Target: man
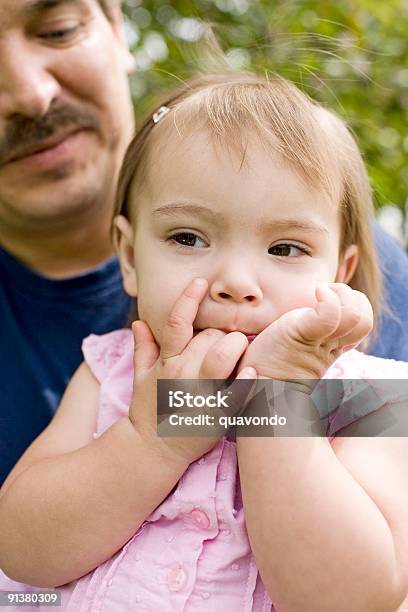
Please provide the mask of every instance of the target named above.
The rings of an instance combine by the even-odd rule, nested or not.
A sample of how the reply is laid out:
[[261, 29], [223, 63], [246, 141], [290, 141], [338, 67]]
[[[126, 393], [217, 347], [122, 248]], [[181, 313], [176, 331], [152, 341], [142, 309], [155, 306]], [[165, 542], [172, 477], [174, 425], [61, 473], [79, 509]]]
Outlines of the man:
[[0, 7], [0, 242], [0, 442], [0, 484], [25, 448], [48, 423], [58, 405], [63, 390], [81, 359], [81, 338], [92, 332], [103, 333], [126, 323], [130, 303], [122, 291], [119, 269], [113, 255], [109, 232], [117, 174], [124, 152], [133, 132], [133, 114], [127, 78], [134, 64], [123, 37], [120, 7], [111, 0], [105, 5], [102, 0], [2, 0]]
[[[124, 325], [131, 305], [122, 290], [118, 265], [112, 254], [109, 232], [117, 174], [124, 151], [133, 131], [133, 117], [127, 77], [134, 63], [123, 38], [120, 8], [115, 0], [2, 0], [0, 7], [0, 429], [0, 485], [23, 451], [48, 423], [56, 409], [66, 384], [81, 360], [81, 340], [91, 333], [103, 333]], [[400, 270], [400, 295], [394, 298], [395, 286], [391, 287], [391, 300], [407, 321], [408, 261], [396, 244], [377, 228], [380, 250], [392, 264], [390, 271]], [[379, 355], [408, 359], [407, 326], [387, 318], [380, 341], [372, 350]]]
[[384, 275], [384, 292], [387, 302], [382, 319], [379, 325], [378, 334], [369, 350], [370, 354], [387, 358], [408, 361], [408, 256], [389, 235], [384, 232], [378, 224], [374, 224], [374, 236], [381, 268]]

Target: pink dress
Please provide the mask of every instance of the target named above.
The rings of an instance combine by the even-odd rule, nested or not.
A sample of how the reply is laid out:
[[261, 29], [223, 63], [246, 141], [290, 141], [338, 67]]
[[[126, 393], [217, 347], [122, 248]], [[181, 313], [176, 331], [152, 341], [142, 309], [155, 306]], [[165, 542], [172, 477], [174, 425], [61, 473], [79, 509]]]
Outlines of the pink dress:
[[[62, 595], [62, 609], [71, 612], [119, 612], [166, 611], [183, 612], [201, 611], [216, 612], [273, 612], [275, 608], [260, 578], [247, 536], [240, 486], [235, 442], [223, 438], [209, 453], [190, 465], [175, 489], [144, 522], [131, 539], [112, 557], [92, 572], [76, 581], [58, 589]], [[83, 343], [85, 360], [101, 384], [97, 437], [119, 418], [127, 414], [132, 392], [133, 372], [133, 338], [130, 330], [124, 329], [101, 336], [90, 335]], [[353, 350], [343, 355], [327, 372], [326, 378], [341, 379], [378, 378], [408, 378], [408, 363], [379, 359]], [[343, 427], [384, 405], [384, 399], [378, 402], [344, 402], [341, 411], [332, 412], [328, 428], [329, 440]], [[16, 583], [0, 575], [0, 589], [35, 591], [39, 589]], [[354, 396], [351, 380], [345, 395]], [[398, 400], [396, 391], [394, 397], [388, 392], [387, 401]], [[24, 606], [21, 611], [44, 609]]]

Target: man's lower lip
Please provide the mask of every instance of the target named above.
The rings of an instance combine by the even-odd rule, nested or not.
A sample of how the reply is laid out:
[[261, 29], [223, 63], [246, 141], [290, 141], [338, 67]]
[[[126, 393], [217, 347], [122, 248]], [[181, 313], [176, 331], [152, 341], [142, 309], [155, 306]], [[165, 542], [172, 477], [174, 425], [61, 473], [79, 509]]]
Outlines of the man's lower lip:
[[32, 154], [18, 159], [9, 163], [19, 164], [39, 170], [46, 170], [63, 164], [72, 159], [74, 151], [73, 150], [74, 145], [80, 134], [80, 130], [70, 134], [55, 145]]

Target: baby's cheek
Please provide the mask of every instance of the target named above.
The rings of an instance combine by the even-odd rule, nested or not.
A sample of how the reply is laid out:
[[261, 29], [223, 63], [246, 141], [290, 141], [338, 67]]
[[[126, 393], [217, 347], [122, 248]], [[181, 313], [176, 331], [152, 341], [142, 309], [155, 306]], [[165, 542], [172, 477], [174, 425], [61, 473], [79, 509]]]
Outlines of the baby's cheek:
[[139, 318], [143, 320], [148, 324], [157, 344], [161, 347], [165, 327], [172, 311], [172, 305], [164, 303], [162, 299], [158, 298], [152, 301], [146, 300], [141, 300], [140, 308], [138, 308], [139, 314]]
[[316, 299], [315, 295], [316, 287], [319, 283], [318, 282], [314, 283], [311, 282], [309, 286], [302, 285], [296, 288], [294, 287], [288, 290], [284, 295], [284, 300], [281, 311], [279, 317], [287, 312], [298, 308], [313, 307], [316, 305]]
[[144, 293], [143, 298], [140, 294], [137, 299], [138, 301], [138, 309], [139, 319], [145, 321], [149, 326], [153, 334], [156, 327], [157, 329], [157, 319], [158, 311], [157, 313], [158, 303], [154, 304]]

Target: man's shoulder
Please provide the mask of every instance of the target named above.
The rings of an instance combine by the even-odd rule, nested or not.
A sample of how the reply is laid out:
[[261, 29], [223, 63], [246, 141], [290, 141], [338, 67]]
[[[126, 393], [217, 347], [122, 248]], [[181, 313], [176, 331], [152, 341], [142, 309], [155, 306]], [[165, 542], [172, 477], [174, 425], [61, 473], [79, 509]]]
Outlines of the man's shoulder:
[[384, 311], [380, 319], [376, 336], [371, 344], [369, 352], [374, 355], [381, 357], [391, 358], [408, 361], [408, 255], [395, 239], [388, 235], [378, 223], [374, 223], [374, 237], [380, 264], [384, 277], [384, 285], [385, 299], [388, 306], [388, 311]]
[[[408, 254], [396, 240], [391, 236], [376, 222], [373, 225], [375, 244], [381, 265], [381, 266], [390, 283], [394, 283], [396, 273], [405, 277], [408, 278]], [[406, 289], [408, 295], [408, 286]]]

